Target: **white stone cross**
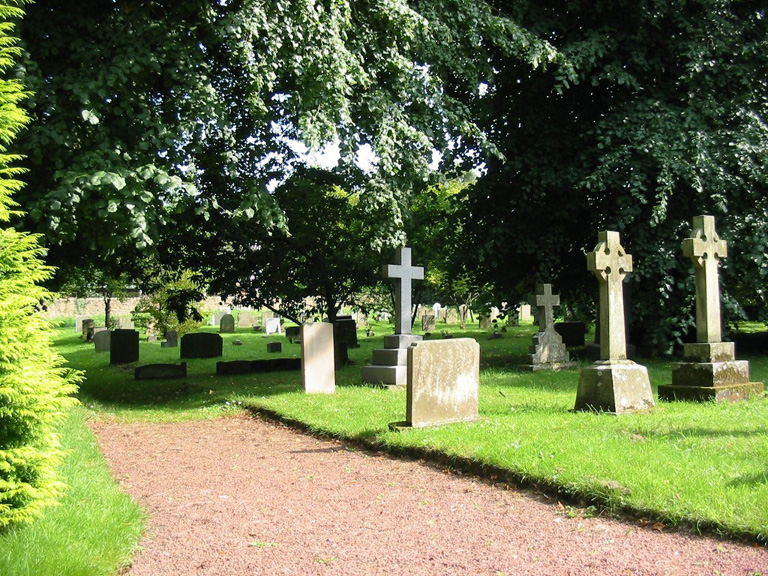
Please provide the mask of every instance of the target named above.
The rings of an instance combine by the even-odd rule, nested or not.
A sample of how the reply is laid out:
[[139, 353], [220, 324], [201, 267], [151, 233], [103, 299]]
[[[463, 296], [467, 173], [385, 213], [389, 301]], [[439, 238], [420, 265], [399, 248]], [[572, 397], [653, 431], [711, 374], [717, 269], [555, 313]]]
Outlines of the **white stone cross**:
[[537, 287], [536, 304], [538, 311], [538, 318], [540, 331], [543, 332], [554, 329], [554, 317], [553, 310], [554, 306], [559, 306], [560, 302], [559, 295], [553, 295], [551, 284], [542, 284]]
[[395, 297], [396, 303], [395, 334], [410, 334], [412, 326], [411, 322], [412, 294], [412, 280], [424, 280], [424, 268], [411, 265], [411, 249], [407, 247], [397, 248], [396, 257], [397, 263], [382, 266], [383, 277], [396, 280]]
[[623, 297], [623, 281], [627, 273], [632, 271], [632, 256], [626, 253], [620, 243], [620, 236], [618, 232], [612, 231], [603, 231], [598, 234], [598, 243], [593, 252], [587, 254], [587, 268], [595, 274], [599, 281], [601, 346], [601, 360], [615, 360], [626, 359], [626, 342]]
[[693, 218], [693, 228], [694, 236], [683, 241], [682, 247], [684, 256], [691, 258], [695, 266], [697, 343], [713, 343], [721, 341], [721, 325], [718, 269], [719, 259], [727, 257], [727, 242], [720, 239], [715, 230], [715, 220], [713, 216], [701, 215]]

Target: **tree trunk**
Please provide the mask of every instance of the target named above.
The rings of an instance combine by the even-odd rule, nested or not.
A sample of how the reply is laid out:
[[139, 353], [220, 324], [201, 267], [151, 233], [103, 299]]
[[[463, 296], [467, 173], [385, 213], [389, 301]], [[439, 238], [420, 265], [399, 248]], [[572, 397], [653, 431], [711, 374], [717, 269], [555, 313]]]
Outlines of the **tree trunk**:
[[105, 315], [105, 319], [104, 324], [107, 329], [110, 329], [111, 313], [111, 304], [112, 296], [111, 292], [104, 292], [103, 296]]

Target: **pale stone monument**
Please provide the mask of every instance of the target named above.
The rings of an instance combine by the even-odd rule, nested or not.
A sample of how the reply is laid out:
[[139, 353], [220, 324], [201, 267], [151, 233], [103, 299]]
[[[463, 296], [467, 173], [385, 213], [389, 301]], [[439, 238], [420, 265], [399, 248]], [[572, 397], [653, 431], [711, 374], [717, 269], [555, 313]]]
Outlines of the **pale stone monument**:
[[235, 322], [233, 314], [225, 314], [220, 318], [219, 325], [219, 331], [222, 333], [235, 333]]
[[302, 380], [305, 393], [333, 394], [335, 390], [335, 363], [334, 330], [333, 324], [327, 323], [304, 324], [301, 328], [301, 335], [302, 349], [301, 354], [302, 364]]
[[619, 233], [612, 231], [599, 232], [598, 243], [593, 252], [587, 254], [587, 268], [597, 276], [599, 285], [601, 341], [600, 359], [589, 366], [581, 369], [575, 406], [575, 410], [592, 410], [616, 413], [639, 412], [649, 411], [655, 405], [646, 367], [627, 359], [626, 349], [625, 326], [622, 283], [628, 272], [632, 272], [632, 258], [621, 246]]
[[411, 249], [407, 247], [402, 247], [397, 250], [397, 264], [383, 265], [382, 272], [384, 277], [396, 280], [395, 299], [396, 306], [395, 317], [395, 334], [384, 338], [385, 349], [373, 350], [373, 364], [363, 367], [362, 376], [364, 382], [389, 387], [405, 387], [407, 383], [407, 351], [410, 344], [421, 341], [423, 337], [412, 334], [411, 315], [412, 281], [424, 279], [424, 268], [411, 265]]
[[408, 366], [406, 412], [406, 426], [417, 427], [436, 426], [456, 422], [476, 421], [478, 414], [480, 346], [474, 339], [468, 338], [415, 342], [408, 349]]
[[237, 326], [241, 328], [248, 328], [252, 327], [254, 323], [249, 310], [242, 309], [238, 311], [238, 317]]
[[277, 334], [281, 334], [281, 319], [273, 317], [266, 319], [265, 330], [265, 335]]
[[519, 310], [519, 322], [526, 324], [532, 321], [532, 306], [527, 303], [521, 303]]
[[577, 363], [571, 361], [562, 337], [554, 329], [554, 307], [560, 305], [559, 295], [553, 294], [551, 284], [542, 284], [537, 287], [536, 302], [538, 313], [539, 331], [534, 337], [528, 358], [529, 364], [524, 367], [532, 371], [557, 370], [575, 368]]
[[105, 331], [100, 331], [94, 334], [93, 340], [96, 352], [110, 352], [111, 337], [111, 333], [107, 330], [103, 330]]
[[714, 216], [702, 215], [693, 218], [693, 237], [684, 240], [682, 246], [683, 255], [692, 260], [695, 272], [696, 296], [695, 300], [697, 343], [684, 345], [684, 361], [672, 366], [672, 384], [658, 387], [659, 398], [666, 400], [699, 400], [714, 399], [718, 401], [737, 401], [754, 394], [762, 394], [764, 387], [762, 383], [749, 381], [749, 362], [735, 360], [735, 346], [733, 342], [722, 342], [718, 269], [720, 259], [727, 257], [727, 243], [719, 238], [715, 230]]

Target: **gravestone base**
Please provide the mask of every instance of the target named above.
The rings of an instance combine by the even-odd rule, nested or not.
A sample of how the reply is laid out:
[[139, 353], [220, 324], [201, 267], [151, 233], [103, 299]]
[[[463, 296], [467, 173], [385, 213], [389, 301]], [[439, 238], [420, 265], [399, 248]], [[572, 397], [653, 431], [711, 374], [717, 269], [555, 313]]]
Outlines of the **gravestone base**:
[[658, 392], [659, 399], [667, 401], [709, 401], [713, 400], [719, 402], [734, 402], [743, 400], [753, 396], [761, 395], [764, 391], [764, 385], [760, 382], [746, 382], [748, 383], [719, 386], [687, 386], [659, 385]]
[[533, 345], [528, 349], [531, 353], [528, 357], [529, 364], [521, 367], [528, 371], [555, 371], [575, 368], [578, 363], [570, 361], [570, 357], [565, 345], [560, 335], [552, 329], [536, 333], [533, 338]]
[[524, 371], [536, 372], [539, 371], [550, 371], [571, 370], [578, 367], [578, 362], [569, 361], [567, 362], [548, 362], [536, 364], [524, 365], [519, 367]]
[[407, 370], [408, 348], [412, 343], [423, 341], [421, 336], [410, 334], [385, 335], [384, 342], [385, 348], [374, 350], [372, 364], [362, 368], [362, 378], [364, 383], [391, 389], [405, 389], [407, 385]]
[[578, 390], [574, 411], [600, 411], [618, 414], [649, 411], [655, 404], [646, 367], [635, 363], [630, 360], [613, 360], [597, 362], [580, 370]]

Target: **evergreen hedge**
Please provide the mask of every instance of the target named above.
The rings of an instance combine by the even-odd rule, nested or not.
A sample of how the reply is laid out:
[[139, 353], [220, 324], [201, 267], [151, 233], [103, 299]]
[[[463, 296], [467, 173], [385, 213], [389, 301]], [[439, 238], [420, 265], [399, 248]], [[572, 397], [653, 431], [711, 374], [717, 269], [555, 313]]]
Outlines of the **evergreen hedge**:
[[0, 0], [0, 221], [6, 226], [0, 230], [0, 529], [32, 519], [46, 506], [54, 503], [62, 487], [55, 477], [55, 468], [62, 454], [56, 434], [56, 426], [75, 402], [70, 395], [75, 392], [81, 374], [64, 368], [64, 360], [51, 347], [49, 327], [37, 310], [39, 303], [51, 297], [39, 284], [50, 276], [52, 270], [41, 261], [44, 254], [37, 236], [16, 231], [8, 222], [16, 214], [11, 196], [22, 184], [15, 178], [22, 170], [14, 165], [20, 158], [8, 152], [8, 147], [28, 120], [18, 103], [27, 97], [20, 82], [9, 77], [19, 50], [13, 35], [13, 20], [22, 17], [24, 0]]

